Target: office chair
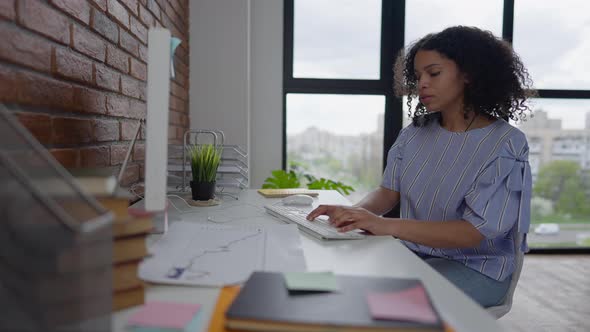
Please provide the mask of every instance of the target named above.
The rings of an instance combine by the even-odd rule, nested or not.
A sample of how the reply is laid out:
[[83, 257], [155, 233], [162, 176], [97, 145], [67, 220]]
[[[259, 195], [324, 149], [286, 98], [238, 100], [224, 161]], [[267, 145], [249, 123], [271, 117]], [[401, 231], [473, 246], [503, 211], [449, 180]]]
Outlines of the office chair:
[[499, 319], [511, 310], [513, 300], [513, 296], [520, 276], [523, 264], [524, 258], [524, 253], [519, 249], [523, 239], [523, 233], [517, 233], [515, 237], [515, 269], [511, 277], [510, 285], [505, 297], [500, 304], [491, 307], [485, 308], [487, 312]]

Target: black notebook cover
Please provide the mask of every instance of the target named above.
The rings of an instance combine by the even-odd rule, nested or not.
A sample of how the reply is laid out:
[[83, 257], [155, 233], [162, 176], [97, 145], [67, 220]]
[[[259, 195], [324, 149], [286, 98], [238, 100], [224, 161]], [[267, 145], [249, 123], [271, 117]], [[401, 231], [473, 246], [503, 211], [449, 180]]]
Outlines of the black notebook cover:
[[380, 329], [405, 330], [443, 331], [444, 327], [438, 313], [433, 309], [437, 317], [437, 324], [405, 321], [378, 320], [372, 319], [367, 300], [367, 294], [374, 292], [392, 292], [407, 289], [423, 283], [416, 279], [404, 279], [385, 277], [347, 276], [337, 276], [339, 290], [335, 292], [294, 292], [287, 289], [283, 273], [265, 272], [254, 272], [243, 286], [241, 291], [226, 313], [227, 327], [244, 329], [249, 327], [256, 331], [255, 325], [263, 327], [264, 323], [280, 323], [288, 325], [294, 328], [307, 326], [326, 327], [350, 329], [356, 327], [362, 330]]

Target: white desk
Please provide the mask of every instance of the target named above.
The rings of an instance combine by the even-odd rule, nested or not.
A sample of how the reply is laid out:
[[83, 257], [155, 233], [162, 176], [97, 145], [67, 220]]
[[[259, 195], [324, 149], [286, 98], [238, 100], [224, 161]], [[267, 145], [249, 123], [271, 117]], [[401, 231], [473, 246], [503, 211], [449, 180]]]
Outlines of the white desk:
[[[468, 331], [499, 331], [503, 330], [499, 323], [457, 288], [411, 252], [400, 242], [388, 236], [372, 236], [362, 240], [328, 241], [320, 241], [301, 232], [302, 243], [308, 271], [323, 271], [330, 270], [337, 274], [383, 276], [422, 279], [444, 321], [451, 325], [457, 332]], [[201, 304], [204, 316], [202, 323], [202, 331], [206, 331], [220, 288], [210, 287], [198, 287], [154, 285], [146, 290], [146, 300], [167, 300]], [[238, 200], [226, 197], [220, 206], [200, 208], [194, 208], [196, 214], [228, 209], [245, 204], [262, 207], [279, 199], [265, 199], [254, 190], [246, 190], [241, 193]], [[125, 331], [125, 324], [128, 318], [137, 308], [131, 308], [113, 314], [113, 331]], [[319, 202], [327, 204], [349, 204], [348, 200], [335, 191], [323, 191], [319, 197]], [[261, 218], [248, 218], [244, 220], [234, 220], [229, 224], [249, 224], [264, 225], [282, 223], [268, 214]], [[170, 201], [183, 210], [189, 210], [180, 199], [172, 197]], [[169, 210], [170, 221], [179, 220], [177, 211], [172, 206]], [[154, 236], [148, 242], [158, 240]]]

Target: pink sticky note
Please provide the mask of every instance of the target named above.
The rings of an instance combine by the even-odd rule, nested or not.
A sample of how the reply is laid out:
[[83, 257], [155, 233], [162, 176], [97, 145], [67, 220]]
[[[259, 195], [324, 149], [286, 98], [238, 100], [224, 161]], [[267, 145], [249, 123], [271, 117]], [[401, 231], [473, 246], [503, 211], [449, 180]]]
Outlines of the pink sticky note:
[[133, 314], [128, 321], [128, 325], [133, 326], [153, 327], [177, 329], [184, 329], [186, 326], [193, 318], [200, 308], [199, 304], [174, 303], [170, 302], [157, 302], [156, 301], [146, 303], [141, 309]]
[[424, 288], [420, 285], [397, 292], [371, 293], [367, 295], [368, 303], [371, 315], [374, 319], [397, 320], [402, 320], [427, 323], [437, 323], [438, 319], [429, 301]]

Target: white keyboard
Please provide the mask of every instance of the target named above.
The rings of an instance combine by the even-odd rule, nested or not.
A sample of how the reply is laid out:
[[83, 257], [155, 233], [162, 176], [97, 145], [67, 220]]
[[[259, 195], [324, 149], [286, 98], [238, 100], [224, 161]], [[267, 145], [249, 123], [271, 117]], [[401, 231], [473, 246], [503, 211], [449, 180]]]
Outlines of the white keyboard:
[[343, 233], [338, 231], [337, 229], [329, 224], [326, 218], [317, 217], [314, 221], [309, 221], [305, 218], [309, 212], [293, 206], [271, 205], [266, 205], [265, 208], [268, 213], [288, 223], [293, 223], [297, 224], [299, 229], [319, 239], [363, 239], [365, 235], [358, 233], [361, 231], [351, 231]]

